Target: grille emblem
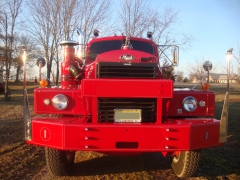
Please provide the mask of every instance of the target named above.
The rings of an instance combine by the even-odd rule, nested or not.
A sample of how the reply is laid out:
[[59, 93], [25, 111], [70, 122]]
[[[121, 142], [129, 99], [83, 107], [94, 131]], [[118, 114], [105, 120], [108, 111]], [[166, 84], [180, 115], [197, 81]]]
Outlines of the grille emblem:
[[134, 60], [136, 58], [134, 56], [130, 55], [123, 55], [119, 57], [121, 58], [120, 59], [128, 61], [130, 60]]

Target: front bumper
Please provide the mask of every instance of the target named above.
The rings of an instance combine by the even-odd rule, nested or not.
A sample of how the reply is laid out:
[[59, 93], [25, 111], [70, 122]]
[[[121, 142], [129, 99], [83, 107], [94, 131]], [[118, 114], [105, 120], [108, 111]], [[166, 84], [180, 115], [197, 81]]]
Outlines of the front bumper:
[[84, 118], [73, 119], [67, 118], [36, 118], [32, 119], [32, 140], [27, 143], [64, 150], [80, 150], [106, 152], [169, 152], [194, 150], [222, 145], [219, 142], [219, 133], [220, 121], [215, 119], [175, 120], [164, 124], [122, 123], [109, 124], [105, 123], [101, 124], [88, 123], [84, 123]]

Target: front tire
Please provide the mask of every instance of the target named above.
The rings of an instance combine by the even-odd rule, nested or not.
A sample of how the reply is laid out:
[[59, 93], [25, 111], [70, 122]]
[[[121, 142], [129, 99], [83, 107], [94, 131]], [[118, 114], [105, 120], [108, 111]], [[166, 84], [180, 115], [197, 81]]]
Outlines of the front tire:
[[72, 169], [72, 167], [74, 163], [75, 156], [75, 152], [73, 151], [60, 150], [49, 148], [45, 148], [45, 152], [46, 162], [48, 170], [52, 175], [57, 176], [64, 176], [69, 175]]
[[172, 167], [176, 175], [180, 178], [187, 178], [195, 175], [197, 171], [200, 158], [200, 152], [198, 151], [181, 151], [178, 156], [173, 156], [172, 163]]

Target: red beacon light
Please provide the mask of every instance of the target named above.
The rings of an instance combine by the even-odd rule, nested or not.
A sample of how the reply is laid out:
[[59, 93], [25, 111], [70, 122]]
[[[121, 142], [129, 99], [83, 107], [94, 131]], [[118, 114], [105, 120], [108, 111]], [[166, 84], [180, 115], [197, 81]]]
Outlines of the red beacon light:
[[40, 87], [43, 88], [47, 87], [48, 83], [48, 81], [44, 79], [42, 79], [39, 83]]
[[208, 83], [204, 83], [202, 84], [202, 88], [204, 91], [208, 91], [210, 88], [210, 84]]

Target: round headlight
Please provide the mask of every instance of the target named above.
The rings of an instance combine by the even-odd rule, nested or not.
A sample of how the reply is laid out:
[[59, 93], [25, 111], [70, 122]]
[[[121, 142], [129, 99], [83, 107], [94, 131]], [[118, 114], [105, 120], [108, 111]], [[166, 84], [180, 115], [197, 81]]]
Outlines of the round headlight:
[[193, 112], [197, 107], [197, 101], [194, 97], [190, 96], [186, 97], [183, 101], [183, 107], [186, 111], [191, 112]]
[[55, 109], [56, 108], [58, 110], [62, 110], [66, 109], [66, 108], [68, 105], [68, 100], [66, 96], [61, 94], [56, 95], [52, 100], [52, 103]]

